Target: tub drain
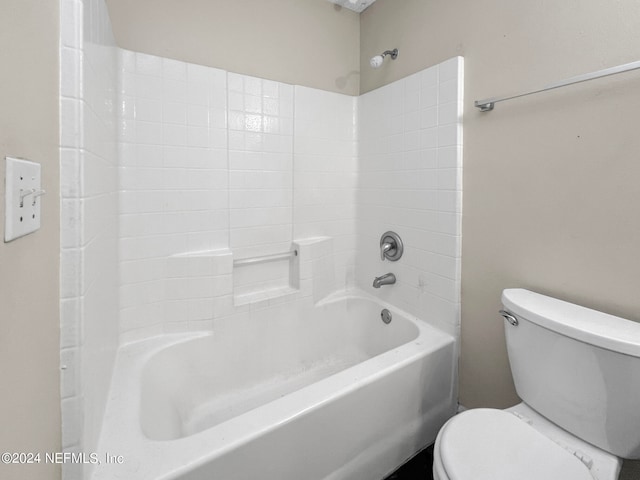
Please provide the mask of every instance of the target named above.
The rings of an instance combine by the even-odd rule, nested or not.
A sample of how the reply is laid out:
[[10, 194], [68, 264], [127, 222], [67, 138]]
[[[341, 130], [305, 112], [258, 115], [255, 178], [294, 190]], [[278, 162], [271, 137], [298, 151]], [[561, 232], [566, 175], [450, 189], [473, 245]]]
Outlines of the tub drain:
[[381, 312], [381, 317], [382, 321], [386, 324], [388, 324], [390, 323], [392, 319], [392, 315], [390, 311], [387, 309], [383, 309]]

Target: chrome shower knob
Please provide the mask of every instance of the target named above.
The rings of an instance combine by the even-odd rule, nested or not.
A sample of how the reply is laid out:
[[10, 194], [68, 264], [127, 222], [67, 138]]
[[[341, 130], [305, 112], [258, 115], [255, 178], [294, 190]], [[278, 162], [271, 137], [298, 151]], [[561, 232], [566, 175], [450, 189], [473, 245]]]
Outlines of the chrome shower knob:
[[390, 261], [396, 261], [400, 259], [403, 253], [403, 244], [399, 235], [392, 231], [387, 231], [381, 236], [380, 245], [380, 252], [382, 262], [386, 259]]

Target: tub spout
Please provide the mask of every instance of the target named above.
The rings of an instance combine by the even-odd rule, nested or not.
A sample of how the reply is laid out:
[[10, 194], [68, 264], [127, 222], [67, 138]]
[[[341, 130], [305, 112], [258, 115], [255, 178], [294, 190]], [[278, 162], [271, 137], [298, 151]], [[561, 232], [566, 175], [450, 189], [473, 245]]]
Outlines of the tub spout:
[[388, 273], [386, 274], [375, 278], [373, 282], [373, 287], [376, 288], [380, 288], [380, 286], [384, 285], [388, 285], [395, 284], [396, 282], [396, 278], [394, 274], [392, 273]]

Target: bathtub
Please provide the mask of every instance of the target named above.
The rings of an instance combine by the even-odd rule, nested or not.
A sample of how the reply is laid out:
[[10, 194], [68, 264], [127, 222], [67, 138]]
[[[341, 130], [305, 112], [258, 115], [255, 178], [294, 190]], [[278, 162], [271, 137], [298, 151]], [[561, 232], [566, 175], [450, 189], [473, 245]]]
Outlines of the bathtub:
[[213, 332], [167, 335], [123, 346], [119, 351], [104, 419], [98, 455], [102, 463], [94, 466], [92, 479], [163, 480], [248, 480], [381, 479], [434, 440], [440, 427], [456, 412], [456, 351], [455, 338], [388, 305], [394, 319], [387, 325], [381, 319], [382, 305], [363, 295], [343, 295], [317, 305], [303, 308], [294, 316], [290, 305], [264, 309], [233, 321], [217, 323]]

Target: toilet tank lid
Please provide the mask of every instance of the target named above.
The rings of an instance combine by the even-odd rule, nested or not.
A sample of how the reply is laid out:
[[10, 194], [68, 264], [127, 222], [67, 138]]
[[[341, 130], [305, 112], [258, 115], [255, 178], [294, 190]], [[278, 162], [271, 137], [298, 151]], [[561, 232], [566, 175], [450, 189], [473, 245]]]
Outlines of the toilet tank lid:
[[558, 333], [592, 345], [616, 352], [640, 358], [640, 323], [611, 315], [523, 289], [504, 289], [502, 296], [502, 302], [506, 309], [517, 316], [543, 327]]

